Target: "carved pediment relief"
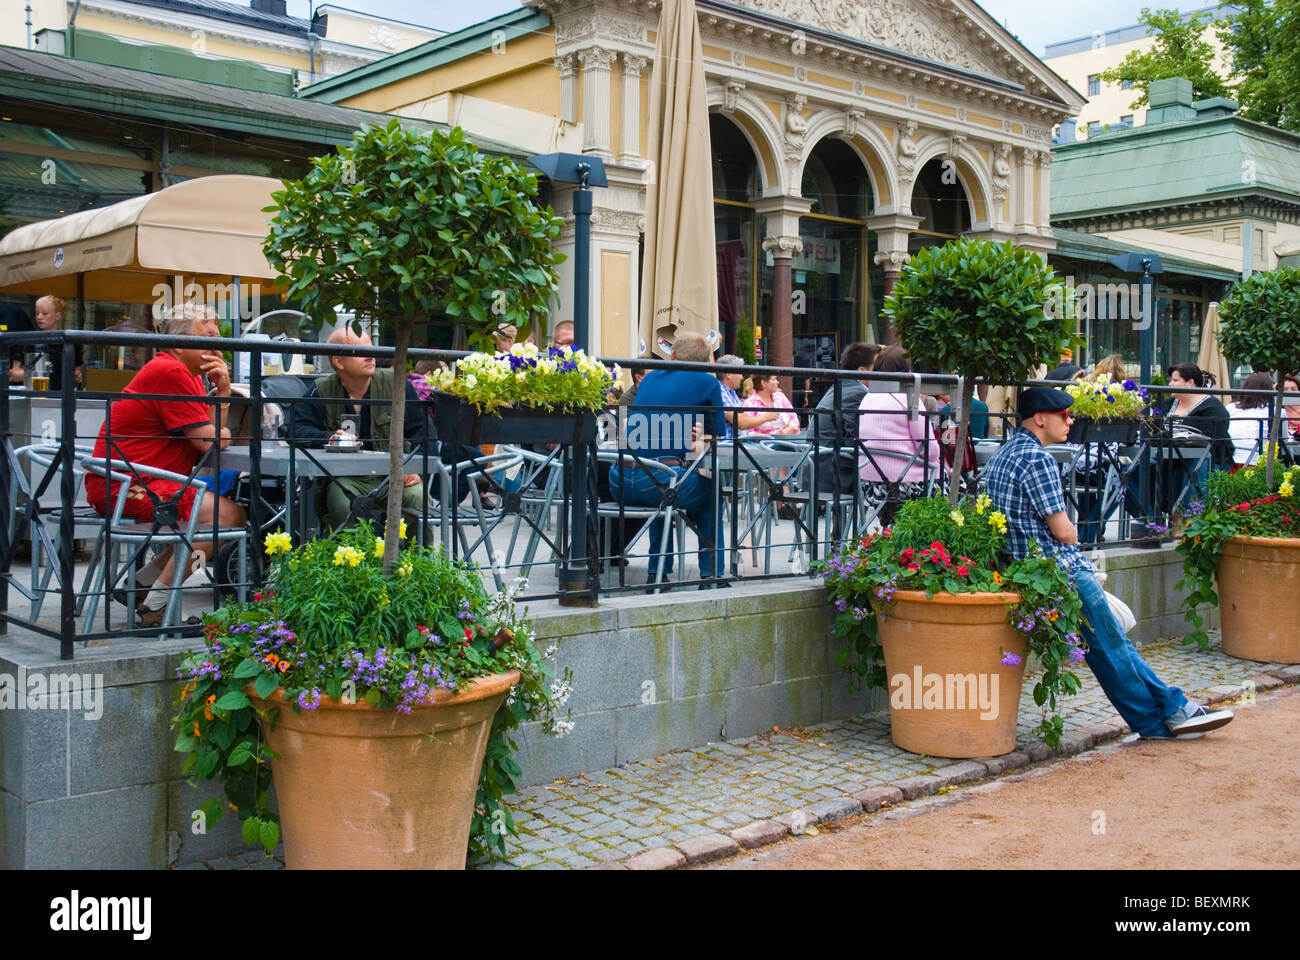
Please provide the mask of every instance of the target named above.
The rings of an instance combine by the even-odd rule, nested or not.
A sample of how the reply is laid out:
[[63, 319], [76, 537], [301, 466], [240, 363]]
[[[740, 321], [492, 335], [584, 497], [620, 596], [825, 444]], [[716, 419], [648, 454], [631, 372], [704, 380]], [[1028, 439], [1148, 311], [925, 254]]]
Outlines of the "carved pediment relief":
[[964, 38], [947, 24], [940, 5], [929, 0], [728, 0], [737, 5], [901, 51], [989, 75], [1001, 74]]

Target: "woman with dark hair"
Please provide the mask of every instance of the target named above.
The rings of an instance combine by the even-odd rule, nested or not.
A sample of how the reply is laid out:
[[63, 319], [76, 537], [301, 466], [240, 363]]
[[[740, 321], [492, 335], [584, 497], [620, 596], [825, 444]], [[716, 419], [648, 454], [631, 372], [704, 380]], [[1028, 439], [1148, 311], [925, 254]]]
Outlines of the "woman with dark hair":
[[[926, 409], [919, 406], [914, 415], [909, 416], [909, 398], [906, 392], [867, 392], [859, 407], [859, 437], [862, 446], [871, 452], [870, 457], [864, 452], [859, 453], [859, 474], [865, 485], [865, 497], [869, 506], [883, 504], [879, 514], [880, 523], [887, 525], [903, 500], [926, 496], [927, 465], [937, 469], [940, 455], [939, 447], [931, 429]], [[874, 372], [910, 374], [913, 368], [902, 347], [890, 346], [877, 355]]]
[[[1191, 499], [1203, 498], [1210, 469], [1232, 470], [1233, 464], [1233, 444], [1229, 432], [1230, 417], [1227, 410], [1218, 399], [1203, 393], [1188, 392], [1174, 395], [1163, 411], [1173, 431], [1185, 428], [1205, 436], [1210, 442], [1209, 464], [1203, 462], [1197, 472], [1194, 484], [1188, 484], [1183, 496], [1175, 502], [1174, 498], [1188, 479], [1183, 464], [1175, 459], [1165, 463], [1165, 492], [1163, 507], [1168, 512]], [[1203, 373], [1197, 365], [1189, 362], [1167, 367], [1168, 386], [1175, 387], [1206, 388], [1213, 385], [1213, 378]]]
[[[1267, 434], [1268, 413], [1270, 405], [1269, 396], [1241, 394], [1227, 407], [1230, 417], [1229, 434], [1233, 441], [1235, 463], [1242, 466], [1253, 463], [1262, 447], [1262, 440]], [[1253, 372], [1242, 383], [1242, 390], [1259, 390], [1272, 392], [1275, 388], [1272, 376], [1266, 372]]]

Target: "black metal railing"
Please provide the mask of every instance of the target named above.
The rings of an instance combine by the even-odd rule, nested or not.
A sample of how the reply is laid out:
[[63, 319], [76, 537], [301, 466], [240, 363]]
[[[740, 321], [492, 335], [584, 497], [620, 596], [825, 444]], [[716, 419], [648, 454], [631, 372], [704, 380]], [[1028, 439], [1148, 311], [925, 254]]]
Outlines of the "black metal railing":
[[[961, 397], [963, 381], [953, 376], [732, 366], [636, 359], [616, 361], [626, 366], [708, 374], [763, 374], [832, 381], [821, 406], [796, 409], [801, 431], [793, 436], [723, 438], [714, 406], [610, 406], [597, 418], [599, 431], [589, 439], [501, 445], [490, 453], [461, 439], [436, 436], [428, 403], [417, 399], [407, 465], [424, 495], [413, 494], [414, 539], [481, 564], [486, 584], [502, 589], [513, 576], [529, 577], [526, 599], [593, 604], [600, 596], [802, 575], [837, 544], [886, 523], [906, 497], [946, 491], [953, 462], [964, 473], [963, 489], [973, 492], [997, 438], [973, 441], [958, 453], [936, 396]], [[73, 390], [68, 375], [56, 407], [53, 394], [27, 390], [0, 391], [0, 495], [9, 515], [0, 530], [0, 631], [12, 626], [60, 641], [61, 656], [71, 659], [75, 641], [106, 640], [123, 634], [112, 626], [112, 593], [133, 587], [134, 568], [164, 541], [176, 553], [208, 545], [212, 583], [171, 593], [163, 626], [141, 629], [126, 611], [130, 634], [172, 636], [198, 632], [182, 623], [182, 598], [199, 592], [207, 605], [263, 586], [262, 541], [270, 530], [285, 528], [299, 543], [354, 521], [382, 516], [389, 460], [381, 438], [356, 430], [371, 456], [321, 447], [319, 435], [303, 436], [300, 426], [336, 400], [313, 395], [310, 377], [263, 376], [262, 353], [321, 358], [363, 356], [392, 361], [392, 348], [77, 331], [6, 335], [6, 343], [61, 350], [64, 370], [70, 372], [78, 345], [218, 350], [251, 354], [248, 396], [206, 397], [132, 394], [139, 400], [212, 404], [216, 426], [230, 426], [236, 442], [224, 449], [215, 443], [199, 458], [181, 486], [196, 486], [206, 471], [215, 475], [210, 496], [220, 496], [222, 470], [235, 476], [231, 498], [247, 518], [240, 531], [221, 527], [217, 510], [203, 527], [186, 522], [177, 495], [150, 494], [143, 468], [122, 456], [124, 435], [114, 432], [112, 402], [122, 394]], [[1160, 507], [1199, 494], [1204, 476], [1205, 444], [1175, 438], [1164, 418], [1147, 418], [1133, 446], [1099, 442], [1059, 451], [1071, 512], [1079, 518], [1085, 549], [1098, 546], [1109, 528], [1125, 543], [1131, 522], [1167, 512]], [[121, 481], [146, 488], [154, 518], [144, 527], [111, 522], [112, 496], [93, 513], [78, 490], [86, 469], [115, 469]], [[845, 410], [845, 399], [863, 390], [895, 395], [897, 412]], [[74, 539], [93, 540], [92, 560], [111, 572], [75, 583]], [[11, 588], [41, 611], [45, 598], [60, 597], [57, 623], [10, 609]], [[381, 418], [389, 400], [346, 400], [358, 422]], [[25, 583], [14, 562], [22, 542], [30, 542], [34, 563]], [[411, 349], [409, 359], [452, 362], [464, 353]], [[115, 464], [94, 456], [97, 408], [103, 408], [103, 448]], [[36, 431], [29, 412], [42, 405], [58, 422]], [[1240, 394], [1244, 391], [1158, 387], [1160, 393]], [[1156, 486], [1161, 503], [1140, 482], [1145, 474], [1174, 477]], [[1015, 418], [994, 412], [990, 420], [1009, 436]], [[27, 400], [28, 422], [15, 421], [15, 401]], [[119, 571], [111, 558], [123, 546], [131, 548]], [[653, 443], [636, 436], [638, 428], [654, 432]], [[103, 603], [103, 618], [85, 612]], [[1259, 420], [1261, 445], [1269, 420]]]

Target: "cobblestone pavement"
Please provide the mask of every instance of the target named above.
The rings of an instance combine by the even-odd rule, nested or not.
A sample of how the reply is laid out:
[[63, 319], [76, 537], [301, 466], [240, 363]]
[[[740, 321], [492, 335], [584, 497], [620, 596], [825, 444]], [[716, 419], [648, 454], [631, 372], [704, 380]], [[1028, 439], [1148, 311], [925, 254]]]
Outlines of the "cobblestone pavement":
[[[749, 738], [716, 743], [528, 788], [511, 803], [520, 836], [508, 842], [506, 861], [478, 869], [565, 869], [611, 867], [637, 856], [636, 866], [658, 868], [705, 862], [737, 852], [737, 842], [726, 834], [746, 826], [741, 843], [753, 847], [788, 834], [790, 828], [876, 809], [879, 805], [936, 793], [944, 784], [981, 777], [1007, 769], [1050, 757], [1052, 751], [1028, 734], [1042, 719], [1030, 696], [1035, 677], [1026, 677], [1016, 754], [979, 763], [915, 755], [892, 745], [887, 711], [805, 728], [782, 729]], [[1264, 675], [1280, 673], [1288, 683], [1300, 680], [1300, 668], [1244, 661], [1223, 655], [1213, 632], [1211, 649], [1204, 652], [1173, 637], [1139, 645], [1139, 651], [1161, 678], [1202, 699], [1224, 699], [1278, 684]], [[1062, 753], [1090, 748], [1093, 736], [1112, 736], [1127, 730], [1085, 667], [1081, 694], [1068, 700], [1061, 711], [1067, 729]], [[278, 869], [283, 861], [251, 851], [232, 857], [184, 866], [178, 869]]]
[[[861, 717], [708, 745], [528, 788], [512, 804], [520, 836], [508, 845], [508, 860], [489, 869], [533, 868], [540, 869], [581, 868], [612, 864], [651, 850], [662, 850], [663, 866], [674, 865], [687, 859], [669, 847], [697, 837], [701, 850], [722, 840], [719, 834], [815, 805], [831, 811], [848, 796], [919, 775], [952, 773], [962, 761], [914, 755], [892, 746], [887, 710]], [[1139, 645], [1143, 656], [1161, 678], [1191, 693], [1214, 691], [1215, 700], [1253, 688], [1246, 682], [1274, 667], [1224, 656], [1216, 643], [1205, 653], [1174, 638]], [[1062, 712], [1067, 731], [1065, 749], [1087, 748], [1097, 725], [1119, 720], [1085, 667], [1081, 694], [1068, 700]], [[1034, 760], [1048, 757], [1047, 747], [1027, 736], [1041, 719], [1030, 695], [1035, 677], [1028, 676], [1021, 702], [1018, 749]], [[973, 772], [980, 776], [996, 771], [989, 765]], [[1106, 736], [1128, 729], [1113, 723]]]

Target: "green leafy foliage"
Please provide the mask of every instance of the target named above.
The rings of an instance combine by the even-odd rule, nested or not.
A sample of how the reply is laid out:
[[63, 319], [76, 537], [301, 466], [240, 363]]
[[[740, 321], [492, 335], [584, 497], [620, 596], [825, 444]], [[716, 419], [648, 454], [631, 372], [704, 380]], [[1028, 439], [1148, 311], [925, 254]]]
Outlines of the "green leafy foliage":
[[[262, 725], [275, 725], [278, 708], [264, 709], [249, 698], [249, 689], [264, 699], [281, 690], [285, 704], [296, 712], [316, 709], [324, 698], [407, 712], [441, 692], [457, 691], [476, 678], [518, 669], [522, 677], [494, 718], [479, 786], [470, 857], [499, 856], [515, 827], [504, 798], [515, 791], [519, 773], [512, 734], [524, 721], [540, 721], [545, 730], [559, 736], [573, 726], [558, 714], [569, 696], [570, 676], [557, 677], [547, 662], [555, 650], [537, 651], [529, 624], [514, 608], [518, 589], [488, 596], [477, 570], [436, 550], [411, 546], [402, 550], [396, 572], [385, 575], [380, 559], [384, 543], [366, 522], [346, 529], [333, 540], [315, 540], [294, 551], [286, 533], [267, 537], [267, 550], [274, 558], [269, 589], [244, 604], [229, 602], [206, 618], [205, 647], [189, 654], [181, 665], [176, 750], [186, 755], [182, 770], [197, 780], [220, 778], [228, 804], [242, 819], [245, 840], [272, 853], [279, 839], [279, 826], [269, 797], [271, 752]], [[211, 825], [222, 811], [203, 807]]]
[[1233, 92], [1241, 105], [1240, 116], [1287, 130], [1300, 131], [1300, 0], [1237, 0], [1224, 11], [1232, 13], [1219, 22], [1218, 37], [1231, 57], [1231, 76], [1237, 79]]
[[970, 378], [979, 374], [995, 384], [1022, 381], [1039, 363], [1050, 362], [1078, 343], [1067, 317], [1044, 315], [1055, 276], [1037, 253], [1008, 243], [1001, 245], [962, 237], [940, 247], [922, 249], [904, 266], [890, 296], [885, 298], [883, 313], [893, 321], [916, 366], [937, 371], [956, 371]]
[[1230, 293], [1220, 304], [1220, 343], [1226, 357], [1261, 370], [1274, 370], [1279, 374], [1300, 372], [1300, 268], [1283, 268], [1272, 271], [1256, 271], [1244, 280], [1234, 284]]
[[[463, 325], [477, 344], [492, 345], [492, 332], [502, 323], [531, 328], [535, 314], [544, 316], [559, 286], [555, 265], [564, 259], [551, 247], [563, 223], [550, 209], [536, 207], [537, 176], [508, 158], [481, 154], [459, 128], [422, 134], [405, 129], [396, 117], [384, 128], [364, 128], [334, 154], [314, 158], [308, 175], [271, 194], [276, 203], [264, 249], [268, 262], [284, 274], [285, 295], [321, 320], [333, 319], [336, 304], [394, 325], [394, 368], [404, 371], [413, 323], [448, 317]], [[405, 393], [399, 389], [393, 399], [387, 515], [395, 518], [400, 512]], [[387, 536], [384, 555], [385, 571], [394, 571], [399, 543], [395, 532]]]
[[1294, 465], [1278, 473], [1270, 483], [1266, 469], [1254, 465], [1235, 472], [1213, 471], [1208, 478], [1205, 503], [1192, 503], [1186, 515], [1183, 533], [1177, 551], [1183, 558], [1184, 577], [1177, 586], [1186, 590], [1183, 602], [1185, 618], [1196, 628], [1182, 639], [1185, 644], [1197, 643], [1202, 650], [1210, 646], [1202, 618], [1196, 608], [1203, 604], [1217, 605], [1216, 572], [1226, 541], [1237, 536], [1278, 537], [1300, 537], [1300, 498], [1295, 494], [1300, 485], [1300, 465]]
[[510, 323], [521, 329], [530, 327], [536, 314], [544, 314], [559, 285], [555, 265], [564, 259], [551, 248], [563, 222], [549, 209], [536, 206], [537, 176], [509, 158], [480, 153], [459, 128], [425, 134], [406, 130], [396, 118], [383, 128], [365, 128], [335, 154], [314, 158], [309, 174], [272, 195], [277, 204], [264, 249], [269, 263], [286, 274], [286, 297], [299, 300], [317, 318], [332, 318], [336, 303], [369, 315], [407, 320], [452, 317], [465, 325], [472, 338], [486, 346], [498, 325]]
[[1143, 8], [1139, 20], [1155, 38], [1155, 45], [1147, 50], [1132, 50], [1118, 66], [1102, 71], [1099, 77], [1105, 82], [1131, 81], [1138, 95], [1129, 108], [1136, 109], [1148, 104], [1150, 83], [1161, 79], [1182, 78], [1192, 82], [1194, 99], [1231, 96], [1227, 82], [1213, 68], [1215, 49], [1204, 35], [1212, 18], [1208, 11], [1185, 16], [1175, 9], [1158, 9]]
[[[1070, 573], [1039, 553], [1005, 565], [998, 559], [1005, 537], [1006, 517], [991, 508], [989, 497], [984, 495], [953, 508], [944, 497], [910, 500], [901, 507], [892, 527], [843, 547], [819, 565], [829, 597], [837, 612], [833, 626], [834, 635], [846, 642], [837, 655], [837, 664], [847, 672], [856, 687], [888, 689], [877, 620], [886, 617], [896, 590], [923, 590], [930, 598], [939, 593], [1006, 593], [1016, 596], [1008, 605], [1008, 621], [1024, 635], [1029, 649], [1039, 657], [1043, 669], [1033, 691], [1036, 704], [1045, 709], [1037, 732], [1050, 746], [1058, 746], [1063, 728], [1056, 711], [1060, 698], [1078, 692], [1079, 680], [1069, 667], [1082, 660], [1087, 647], [1081, 637], [1082, 605]], [[971, 664], [971, 670], [990, 669], [995, 665]]]

